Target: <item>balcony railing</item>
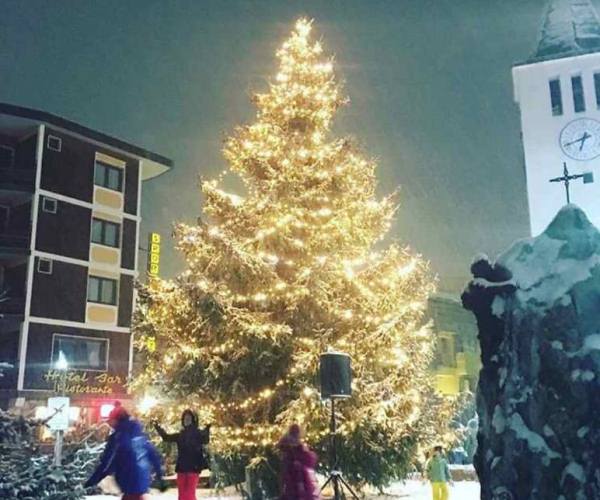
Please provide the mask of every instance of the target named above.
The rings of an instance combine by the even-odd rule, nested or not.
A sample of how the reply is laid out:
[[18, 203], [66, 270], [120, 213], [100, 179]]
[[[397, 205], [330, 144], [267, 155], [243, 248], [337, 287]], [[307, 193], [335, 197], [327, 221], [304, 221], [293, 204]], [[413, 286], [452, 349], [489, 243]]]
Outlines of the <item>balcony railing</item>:
[[35, 170], [31, 169], [5, 168], [0, 168], [0, 188], [5, 189], [11, 189], [29, 191], [33, 191], [35, 184]]

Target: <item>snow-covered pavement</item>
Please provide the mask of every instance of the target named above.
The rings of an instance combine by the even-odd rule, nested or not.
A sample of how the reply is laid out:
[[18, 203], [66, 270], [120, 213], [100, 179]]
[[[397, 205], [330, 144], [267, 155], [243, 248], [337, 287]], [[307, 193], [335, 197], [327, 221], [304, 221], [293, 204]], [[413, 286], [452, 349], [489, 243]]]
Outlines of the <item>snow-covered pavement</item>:
[[[402, 483], [397, 483], [386, 489], [386, 493], [392, 497], [396, 497], [414, 500], [431, 500], [431, 488], [429, 484], [422, 484], [422, 482], [413, 480]], [[480, 496], [480, 490], [479, 483], [472, 481], [455, 482], [454, 486], [449, 488], [450, 492], [449, 498], [453, 500], [479, 500]]]
[[[417, 500], [431, 500], [431, 494], [430, 486], [419, 481], [407, 481], [404, 483], [396, 483], [386, 490], [386, 496], [381, 498], [395, 498]], [[455, 486], [450, 488], [450, 499], [455, 500], [478, 500], [480, 492], [479, 483], [468, 481], [455, 482]], [[226, 495], [220, 496], [212, 490], [198, 490], [198, 498], [204, 500], [237, 500], [241, 497]], [[151, 500], [177, 500], [177, 492], [174, 488], [164, 493], [154, 492], [150, 495]], [[98, 495], [94, 496], [88, 496], [86, 500], [116, 500], [118, 497], [107, 495]]]

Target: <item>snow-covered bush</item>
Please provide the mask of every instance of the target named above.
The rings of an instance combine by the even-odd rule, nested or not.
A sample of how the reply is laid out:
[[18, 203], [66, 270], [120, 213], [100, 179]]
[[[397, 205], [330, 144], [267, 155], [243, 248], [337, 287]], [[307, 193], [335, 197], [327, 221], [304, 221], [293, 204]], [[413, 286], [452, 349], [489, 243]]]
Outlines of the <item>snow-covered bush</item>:
[[43, 451], [36, 437], [37, 429], [43, 422], [16, 416], [0, 410], [0, 498], [27, 500], [77, 500], [83, 498], [85, 492], [82, 485], [102, 450], [102, 445], [73, 445], [66, 449], [62, 467], [54, 467], [52, 455]]

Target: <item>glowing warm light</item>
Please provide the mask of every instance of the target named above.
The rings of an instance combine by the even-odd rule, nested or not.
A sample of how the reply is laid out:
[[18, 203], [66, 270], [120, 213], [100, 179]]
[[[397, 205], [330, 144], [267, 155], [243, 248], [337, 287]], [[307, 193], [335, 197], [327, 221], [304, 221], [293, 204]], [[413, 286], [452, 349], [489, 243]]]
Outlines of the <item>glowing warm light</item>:
[[[411, 432], [416, 414], [423, 420], [423, 393], [427, 387], [425, 375], [431, 356], [430, 332], [422, 322], [426, 301], [434, 286], [421, 259], [397, 244], [382, 245], [397, 208], [396, 196], [377, 197], [376, 164], [352, 139], [333, 136], [331, 123], [337, 110], [347, 102], [335, 74], [334, 62], [311, 37], [312, 22], [301, 18], [278, 52], [279, 67], [264, 93], [255, 94], [256, 116], [251, 123], [238, 127], [223, 145], [229, 173], [239, 176], [244, 197], [225, 191], [222, 175], [202, 183], [203, 215], [196, 225], [177, 224], [175, 234], [177, 245], [185, 260], [186, 270], [173, 280], [152, 280], [141, 294], [136, 336], [147, 357], [145, 371], [133, 384], [138, 394], [174, 395], [174, 400], [159, 405], [166, 421], [176, 423], [182, 410], [190, 406], [202, 412], [204, 420], [216, 423], [210, 446], [216, 451], [260, 456], [262, 448], [276, 443], [285, 425], [293, 420], [304, 425], [309, 442], [321, 441], [328, 436], [326, 410], [313, 386], [324, 345], [350, 353], [353, 361], [353, 402], [341, 407], [341, 435], [348, 435], [366, 422], [377, 421], [399, 440]], [[140, 411], [150, 411], [157, 401], [140, 401]], [[156, 338], [155, 351], [148, 350], [146, 338]], [[446, 417], [437, 407], [426, 414]]]
[[35, 411], [34, 415], [35, 419], [43, 420], [47, 418], [48, 414], [48, 408], [45, 406], [37, 406], [36, 408], [35, 406]]
[[307, 37], [311, 30], [311, 25], [312, 23], [306, 19], [301, 19], [297, 21], [295, 26], [297, 31], [300, 36], [301, 37], [305, 39]]
[[76, 421], [79, 419], [80, 413], [81, 408], [76, 406], [70, 406], [69, 409], [69, 419], [72, 421]]
[[54, 365], [55, 369], [58, 370], [64, 371], [68, 370], [69, 365], [65, 355], [64, 354], [62, 350], [59, 353], [58, 358]]
[[109, 403], [105, 403], [100, 406], [100, 417], [103, 419], [107, 419], [109, 415], [114, 408], [114, 404]]
[[417, 261], [415, 259], [411, 259], [411, 261], [407, 265], [399, 267], [397, 272], [400, 277], [404, 277], [409, 275], [410, 274], [415, 270], [417, 265]]
[[138, 403], [138, 408], [142, 413], [146, 413], [153, 409], [158, 403], [158, 401], [155, 397], [147, 395], [140, 401], [139, 405]]

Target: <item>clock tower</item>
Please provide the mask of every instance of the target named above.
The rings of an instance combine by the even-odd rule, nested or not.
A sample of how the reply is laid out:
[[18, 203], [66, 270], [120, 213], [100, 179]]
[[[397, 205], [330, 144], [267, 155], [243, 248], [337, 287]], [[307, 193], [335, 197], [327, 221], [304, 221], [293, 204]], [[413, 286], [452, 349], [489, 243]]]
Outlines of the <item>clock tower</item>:
[[584, 210], [595, 225], [600, 228], [600, 19], [590, 0], [551, 0], [547, 8], [537, 49], [529, 59], [514, 66], [512, 70], [515, 100], [520, 108], [522, 136], [526, 174], [530, 229], [532, 236], [541, 233], [566, 201], [564, 190], [558, 184], [549, 184], [549, 179], [562, 174], [564, 161], [572, 174], [594, 173], [595, 182], [589, 185], [575, 180], [570, 186], [572, 200]]

